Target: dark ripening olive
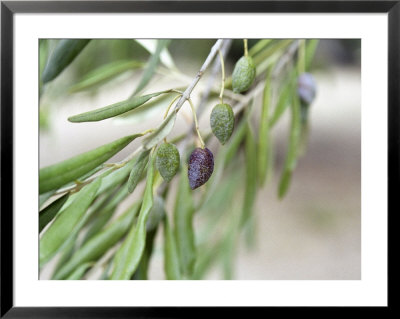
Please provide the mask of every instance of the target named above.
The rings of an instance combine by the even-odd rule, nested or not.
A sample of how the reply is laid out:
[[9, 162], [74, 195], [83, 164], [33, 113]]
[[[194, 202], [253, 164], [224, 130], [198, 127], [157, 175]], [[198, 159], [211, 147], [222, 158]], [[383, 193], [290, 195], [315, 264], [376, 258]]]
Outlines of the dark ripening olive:
[[214, 167], [214, 161], [212, 152], [207, 148], [201, 149], [203, 148], [196, 148], [191, 154], [189, 159], [188, 172], [189, 184], [192, 190], [196, 189], [207, 182], [212, 174]]
[[235, 93], [240, 93], [248, 90], [254, 81], [256, 74], [256, 69], [253, 60], [250, 56], [242, 56], [237, 62], [234, 69], [232, 76], [232, 88]]
[[174, 144], [168, 143], [164, 143], [158, 148], [156, 158], [156, 166], [161, 175], [165, 181], [169, 182], [175, 175], [179, 169], [180, 163], [180, 157], [179, 152]]
[[313, 76], [309, 73], [302, 73], [298, 78], [298, 83], [297, 92], [299, 97], [301, 101], [302, 102], [308, 105], [312, 103], [315, 97], [316, 93], [316, 83]]
[[232, 134], [234, 126], [234, 114], [232, 109], [230, 105], [226, 104], [217, 104], [213, 109], [210, 116], [210, 124], [213, 134], [217, 137], [221, 144], [225, 144], [228, 140]]

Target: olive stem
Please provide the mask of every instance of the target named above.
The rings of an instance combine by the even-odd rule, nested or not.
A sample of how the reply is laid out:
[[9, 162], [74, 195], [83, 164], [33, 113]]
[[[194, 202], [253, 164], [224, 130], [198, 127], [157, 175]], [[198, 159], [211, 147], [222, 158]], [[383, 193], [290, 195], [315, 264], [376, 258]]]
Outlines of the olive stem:
[[163, 118], [165, 120], [168, 114], [170, 109], [176, 100], [182, 96], [182, 93], [181, 93], [176, 96], [174, 98], [170, 103], [167, 109], [166, 110], [166, 111]]
[[218, 50], [220, 60], [221, 68], [222, 79], [221, 80], [221, 89], [219, 97], [221, 104], [223, 104], [223, 98], [225, 83], [225, 71], [224, 60], [223, 56], [221, 52], [221, 50]]
[[247, 39], [243, 39], [244, 45], [244, 56], [247, 57], [248, 55], [248, 41]]
[[54, 196], [66, 193], [69, 192], [73, 192], [71, 193], [78, 191], [84, 186], [88, 185], [89, 184], [96, 179], [101, 175], [101, 173], [104, 173], [109, 170], [115, 170], [117, 167], [113, 165], [113, 166], [104, 165], [104, 168], [107, 170], [100, 171], [100, 173], [98, 174], [96, 174], [90, 177], [84, 181], [75, 180], [75, 185], [70, 186], [63, 189], [58, 190], [51, 196]]
[[219, 39], [219, 41], [218, 39], [212, 48], [211, 48], [210, 52], [202, 66], [195, 77], [187, 88], [182, 95], [175, 106], [175, 110], [177, 113], [184, 103], [184, 102], [190, 98], [190, 95], [194, 88], [197, 84], [202, 76], [213, 60], [216, 55], [218, 51], [221, 47], [224, 41], [223, 39]]
[[143, 136], [150, 133], [154, 132], [155, 129], [148, 129], [144, 131], [140, 134]]
[[204, 149], [205, 148], [205, 144], [201, 136], [199, 129], [199, 127], [196, 113], [192, 100], [189, 98], [188, 100], [192, 110], [193, 118], [194, 119], [195, 127], [199, 140], [201, 147], [202, 148]]

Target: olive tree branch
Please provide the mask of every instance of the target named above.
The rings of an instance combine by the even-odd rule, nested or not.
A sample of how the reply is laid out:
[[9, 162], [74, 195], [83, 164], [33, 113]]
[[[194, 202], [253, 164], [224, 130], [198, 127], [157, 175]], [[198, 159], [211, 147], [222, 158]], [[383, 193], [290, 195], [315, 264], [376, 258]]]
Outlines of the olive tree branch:
[[184, 102], [190, 98], [190, 95], [202, 76], [211, 63], [214, 58], [217, 54], [221, 47], [224, 42], [223, 38], [216, 41], [216, 42], [211, 49], [210, 52], [202, 66], [191, 83], [183, 93], [181, 97], [175, 106], [175, 110], [177, 113], [184, 103]]
[[[190, 99], [190, 95], [204, 73], [220, 50], [225, 40], [219, 38], [216, 42], [211, 49], [206, 59], [200, 69], [197, 73], [195, 77], [187, 88], [183, 93], [175, 106], [174, 111], [177, 113], [185, 102]], [[80, 182], [77, 184], [57, 191], [54, 195], [62, 194], [68, 192], [80, 190], [83, 186], [89, 184], [99, 176], [98, 174], [90, 177], [84, 181]], [[143, 146], [139, 146], [136, 150], [120, 162], [113, 164], [110, 169], [114, 169], [122, 167], [143, 149]], [[104, 167], [107, 168], [107, 166]]]

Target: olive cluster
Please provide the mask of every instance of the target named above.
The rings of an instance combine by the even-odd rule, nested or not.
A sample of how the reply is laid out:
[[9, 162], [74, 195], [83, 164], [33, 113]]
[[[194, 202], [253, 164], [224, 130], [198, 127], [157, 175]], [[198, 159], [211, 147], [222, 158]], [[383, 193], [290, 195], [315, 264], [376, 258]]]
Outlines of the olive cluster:
[[[189, 158], [188, 171], [189, 184], [192, 190], [196, 189], [206, 183], [212, 175], [214, 168], [214, 158], [212, 152], [207, 148], [198, 147], [193, 150]], [[226, 143], [232, 135], [234, 127], [235, 118], [231, 105], [224, 103], [218, 103], [213, 109], [210, 115], [210, 125], [213, 133], [222, 145]], [[171, 143], [164, 143], [157, 149], [156, 160], [156, 166], [164, 180], [168, 182], [175, 176], [179, 169], [180, 165], [180, 156], [177, 147]], [[256, 73], [255, 65], [251, 57], [244, 56], [236, 62], [232, 76], [232, 85], [234, 93], [239, 93], [247, 91], [254, 81]]]

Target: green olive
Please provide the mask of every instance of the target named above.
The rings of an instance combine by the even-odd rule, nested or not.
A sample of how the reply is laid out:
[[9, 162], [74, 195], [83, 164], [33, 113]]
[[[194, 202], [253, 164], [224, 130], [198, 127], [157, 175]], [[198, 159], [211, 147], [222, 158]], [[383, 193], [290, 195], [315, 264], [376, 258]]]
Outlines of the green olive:
[[230, 105], [226, 104], [217, 104], [213, 109], [210, 116], [210, 125], [213, 133], [223, 145], [227, 142], [232, 134], [234, 127], [234, 114], [232, 109]]
[[256, 69], [253, 60], [250, 56], [242, 56], [237, 62], [234, 69], [232, 76], [232, 85], [234, 93], [239, 93], [247, 91], [255, 80], [256, 73]]
[[180, 157], [179, 152], [175, 145], [170, 143], [163, 143], [158, 149], [156, 157], [156, 166], [164, 180], [168, 182], [175, 176], [179, 169], [180, 163]]

